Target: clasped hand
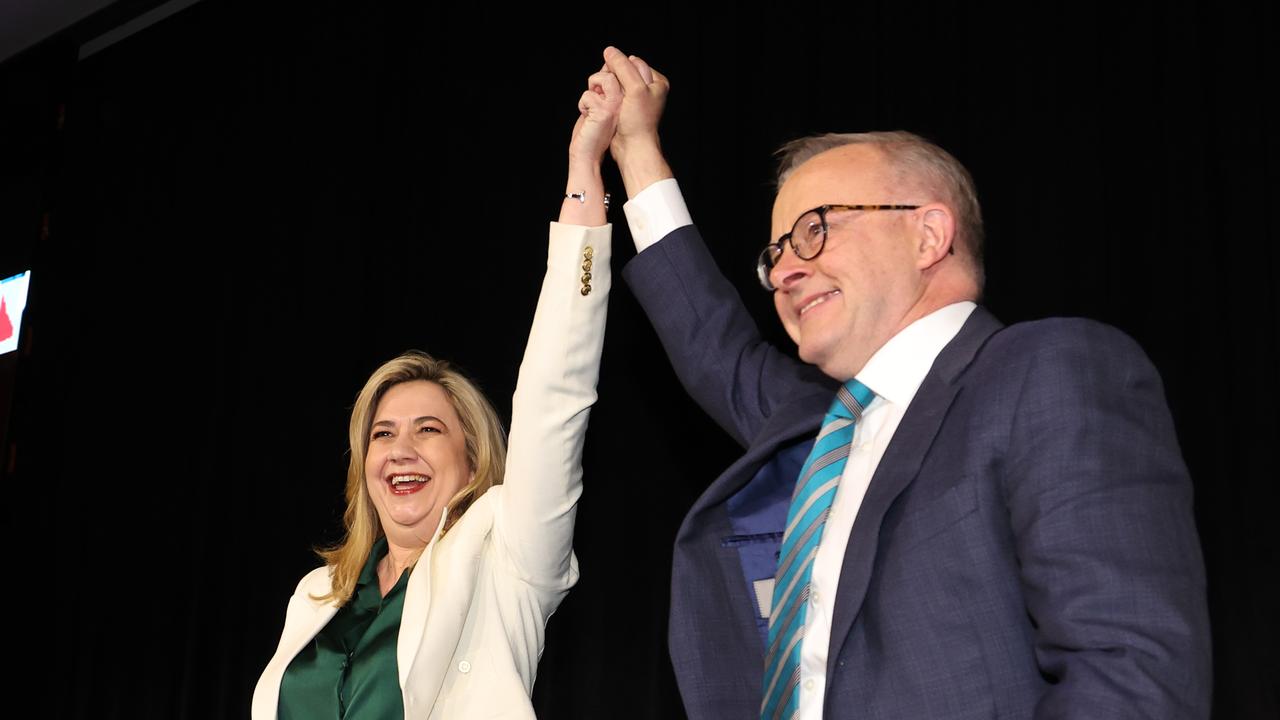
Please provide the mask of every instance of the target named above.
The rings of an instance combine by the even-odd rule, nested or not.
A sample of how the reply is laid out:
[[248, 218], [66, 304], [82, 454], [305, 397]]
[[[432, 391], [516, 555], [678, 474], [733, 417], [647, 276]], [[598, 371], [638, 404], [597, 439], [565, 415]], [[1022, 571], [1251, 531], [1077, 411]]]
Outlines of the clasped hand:
[[657, 129], [669, 89], [668, 79], [637, 56], [627, 56], [613, 46], [604, 50], [604, 65], [587, 79], [587, 89], [579, 98], [578, 107], [580, 115], [575, 124], [570, 143], [570, 161], [598, 165], [607, 148], [621, 167], [629, 153], [639, 148], [658, 149]]

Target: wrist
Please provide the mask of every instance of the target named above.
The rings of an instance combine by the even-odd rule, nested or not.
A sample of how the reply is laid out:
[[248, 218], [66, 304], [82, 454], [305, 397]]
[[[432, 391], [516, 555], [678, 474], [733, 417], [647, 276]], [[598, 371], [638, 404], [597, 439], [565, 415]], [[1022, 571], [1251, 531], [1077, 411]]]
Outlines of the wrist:
[[615, 158], [628, 198], [633, 198], [644, 189], [657, 182], [674, 176], [662, 153], [656, 137], [640, 141], [634, 141], [619, 145]]
[[558, 219], [559, 223], [595, 227], [607, 224], [607, 213], [609, 202], [609, 194], [597, 189], [595, 190], [571, 190], [566, 192]]
[[565, 194], [586, 193], [587, 197], [598, 202], [603, 195], [604, 189], [602, 174], [599, 163], [584, 162], [571, 160], [569, 166], [565, 187]]
[[570, 181], [576, 178], [591, 179], [597, 180], [602, 177], [601, 165], [603, 156], [599, 154], [570, 152], [568, 166]]
[[606, 225], [608, 205], [599, 166], [574, 166], [572, 162], [566, 183], [559, 221], [568, 224], [591, 226]]

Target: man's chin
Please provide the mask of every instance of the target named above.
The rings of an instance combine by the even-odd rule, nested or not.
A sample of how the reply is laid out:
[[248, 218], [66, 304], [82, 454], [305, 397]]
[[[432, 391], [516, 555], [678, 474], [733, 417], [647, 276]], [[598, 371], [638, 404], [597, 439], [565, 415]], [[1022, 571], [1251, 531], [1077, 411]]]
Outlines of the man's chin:
[[824, 351], [823, 347], [816, 347], [811, 344], [800, 344], [798, 347], [798, 354], [801, 360], [807, 364], [814, 365], [826, 372], [825, 365], [829, 364], [829, 353]]
[[816, 347], [800, 345], [799, 350], [799, 357], [805, 363], [815, 366], [826, 375], [838, 381], [843, 382], [853, 377], [856, 373], [851, 371], [850, 364], [847, 358], [827, 347]]

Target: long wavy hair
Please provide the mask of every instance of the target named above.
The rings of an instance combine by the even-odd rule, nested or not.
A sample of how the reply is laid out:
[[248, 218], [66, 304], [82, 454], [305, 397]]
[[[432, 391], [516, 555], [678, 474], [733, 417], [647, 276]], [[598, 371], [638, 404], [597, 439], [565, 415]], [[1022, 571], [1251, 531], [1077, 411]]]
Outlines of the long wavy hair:
[[379, 403], [389, 388], [405, 382], [423, 380], [437, 384], [445, 391], [461, 421], [468, 460], [474, 473], [473, 480], [452, 497], [446, 508], [446, 520], [441, 536], [449, 530], [475, 501], [491, 487], [502, 482], [506, 452], [506, 437], [497, 414], [477, 385], [447, 362], [418, 351], [410, 351], [387, 362], [374, 371], [358, 395], [352, 410], [349, 428], [350, 457], [345, 492], [347, 504], [344, 516], [345, 536], [337, 545], [319, 550], [319, 554], [331, 568], [332, 584], [330, 593], [315, 599], [342, 605], [350, 599], [373, 545], [384, 533], [367, 489], [365, 463], [373, 417]]

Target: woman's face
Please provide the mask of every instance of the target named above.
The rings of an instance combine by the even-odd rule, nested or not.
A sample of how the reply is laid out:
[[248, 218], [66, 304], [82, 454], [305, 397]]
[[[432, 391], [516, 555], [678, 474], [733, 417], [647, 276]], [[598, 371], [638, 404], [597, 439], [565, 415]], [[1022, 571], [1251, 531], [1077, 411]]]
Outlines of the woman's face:
[[366, 486], [389, 541], [402, 547], [425, 547], [437, 527], [444, 507], [453, 496], [471, 481], [474, 472], [468, 460], [462, 424], [445, 391], [435, 382], [416, 380], [394, 385], [386, 391], [374, 411], [365, 461]]

